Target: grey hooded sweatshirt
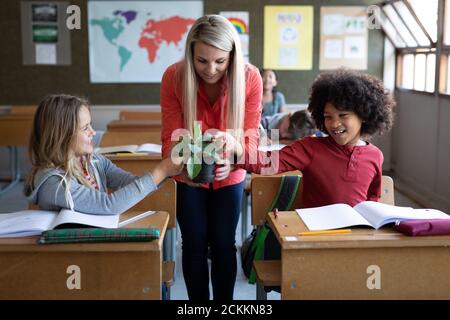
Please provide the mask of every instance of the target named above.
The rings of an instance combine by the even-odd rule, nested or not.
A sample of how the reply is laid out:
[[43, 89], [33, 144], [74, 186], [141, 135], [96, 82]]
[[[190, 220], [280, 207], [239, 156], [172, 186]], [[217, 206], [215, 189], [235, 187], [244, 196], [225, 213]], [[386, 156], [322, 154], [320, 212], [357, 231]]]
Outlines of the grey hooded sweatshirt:
[[[59, 211], [61, 209], [66, 208], [85, 213], [94, 214], [121, 214], [133, 206], [149, 194], [158, 188], [149, 172], [140, 177], [135, 176], [119, 168], [108, 159], [100, 155], [93, 155], [89, 168], [91, 173], [95, 176], [99, 189], [90, 188], [83, 185], [73, 178], [69, 181], [64, 175], [64, 171], [54, 168], [50, 168], [39, 171], [36, 175], [34, 181], [34, 189], [28, 197], [28, 200], [38, 205], [40, 209], [45, 210]], [[108, 188], [114, 190], [111, 194], [107, 193]]]

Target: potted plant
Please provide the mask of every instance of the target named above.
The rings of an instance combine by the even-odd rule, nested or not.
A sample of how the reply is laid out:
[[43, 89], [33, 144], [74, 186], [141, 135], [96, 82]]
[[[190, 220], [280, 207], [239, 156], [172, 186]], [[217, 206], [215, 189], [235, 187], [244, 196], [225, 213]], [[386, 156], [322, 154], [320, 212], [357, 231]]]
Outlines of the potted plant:
[[[183, 152], [188, 152], [188, 156], [186, 164], [188, 176], [194, 183], [209, 183], [214, 181], [214, 170], [216, 161], [220, 160], [219, 152], [214, 142], [214, 138], [210, 133], [202, 134], [200, 122], [195, 122], [193, 130], [193, 136], [189, 139], [183, 139], [182, 144], [182, 148]], [[186, 154], [182, 155], [186, 157]]]

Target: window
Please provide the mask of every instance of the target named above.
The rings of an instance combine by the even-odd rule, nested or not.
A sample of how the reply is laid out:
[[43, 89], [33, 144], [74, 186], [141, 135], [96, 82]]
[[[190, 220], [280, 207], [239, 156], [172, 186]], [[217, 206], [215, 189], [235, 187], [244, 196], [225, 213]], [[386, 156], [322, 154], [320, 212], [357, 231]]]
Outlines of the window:
[[[397, 88], [434, 93], [436, 85], [436, 51], [437, 47], [442, 45], [438, 42], [437, 36], [438, 24], [438, 10], [444, 10], [438, 6], [443, 2], [439, 0], [391, 0], [386, 2], [382, 5], [381, 24], [383, 29], [387, 37], [397, 49]], [[448, 77], [446, 76], [445, 85], [439, 85], [447, 91], [450, 91]], [[448, 31], [448, 40], [450, 43], [450, 30]], [[450, 45], [446, 57], [450, 55]], [[447, 10], [446, 16], [450, 16]], [[450, 69], [446, 67], [446, 73]], [[450, 2], [450, 0], [445, 0], [445, 2]]]

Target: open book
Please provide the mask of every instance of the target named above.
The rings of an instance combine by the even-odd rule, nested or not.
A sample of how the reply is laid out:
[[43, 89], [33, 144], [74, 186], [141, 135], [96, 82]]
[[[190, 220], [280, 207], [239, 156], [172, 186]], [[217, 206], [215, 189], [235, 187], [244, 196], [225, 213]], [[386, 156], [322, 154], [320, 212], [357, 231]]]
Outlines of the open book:
[[79, 228], [86, 227], [109, 228], [115, 228], [122, 227], [130, 223], [141, 219], [154, 213], [154, 211], [148, 211], [119, 223], [119, 219], [120, 215], [98, 215], [88, 214], [62, 209], [59, 213], [54, 211], [34, 210], [26, 210], [12, 213], [0, 214], [0, 238], [9, 237], [21, 237], [34, 235], [38, 235], [45, 231], [60, 228]]
[[364, 201], [352, 207], [347, 204], [336, 204], [320, 207], [296, 210], [300, 217], [304, 222], [308, 229], [312, 231], [335, 229], [346, 227], [362, 225], [371, 227], [377, 229], [384, 225], [398, 221], [417, 219], [450, 219], [450, 216], [441, 211], [433, 209], [415, 209], [408, 207], [402, 207], [394, 206], [378, 202], [368, 201]]
[[146, 143], [139, 146], [137, 145], [123, 145], [107, 147], [103, 147], [97, 148], [95, 149], [95, 153], [100, 154], [123, 153], [139, 153], [156, 154], [160, 154], [161, 152], [161, 145], [159, 144]]

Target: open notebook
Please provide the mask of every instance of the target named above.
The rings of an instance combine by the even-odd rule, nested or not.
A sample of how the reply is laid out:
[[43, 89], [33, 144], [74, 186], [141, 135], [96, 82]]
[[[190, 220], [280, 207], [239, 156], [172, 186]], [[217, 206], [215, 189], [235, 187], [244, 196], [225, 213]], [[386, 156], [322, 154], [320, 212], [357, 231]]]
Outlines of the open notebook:
[[12, 213], [0, 214], [0, 238], [9, 237], [21, 237], [34, 235], [38, 235], [45, 231], [60, 228], [88, 227], [107, 228], [115, 228], [122, 227], [130, 223], [141, 219], [154, 213], [154, 211], [148, 211], [119, 223], [120, 215], [98, 215], [82, 213], [65, 209], [62, 209], [60, 212], [39, 210], [26, 210]]
[[313, 231], [335, 229], [353, 226], [368, 226], [377, 229], [387, 224], [405, 220], [432, 219], [450, 219], [450, 216], [441, 211], [433, 209], [415, 209], [408, 207], [402, 207], [394, 206], [378, 202], [368, 201], [364, 201], [352, 207], [347, 204], [336, 204], [314, 208], [302, 209], [296, 209], [296, 211], [307, 226], [309, 230]]
[[161, 145], [159, 144], [145, 143], [146, 144], [138, 145], [122, 145], [107, 147], [103, 147], [97, 148], [95, 149], [95, 153], [100, 154], [123, 153], [132, 153], [161, 154]]

